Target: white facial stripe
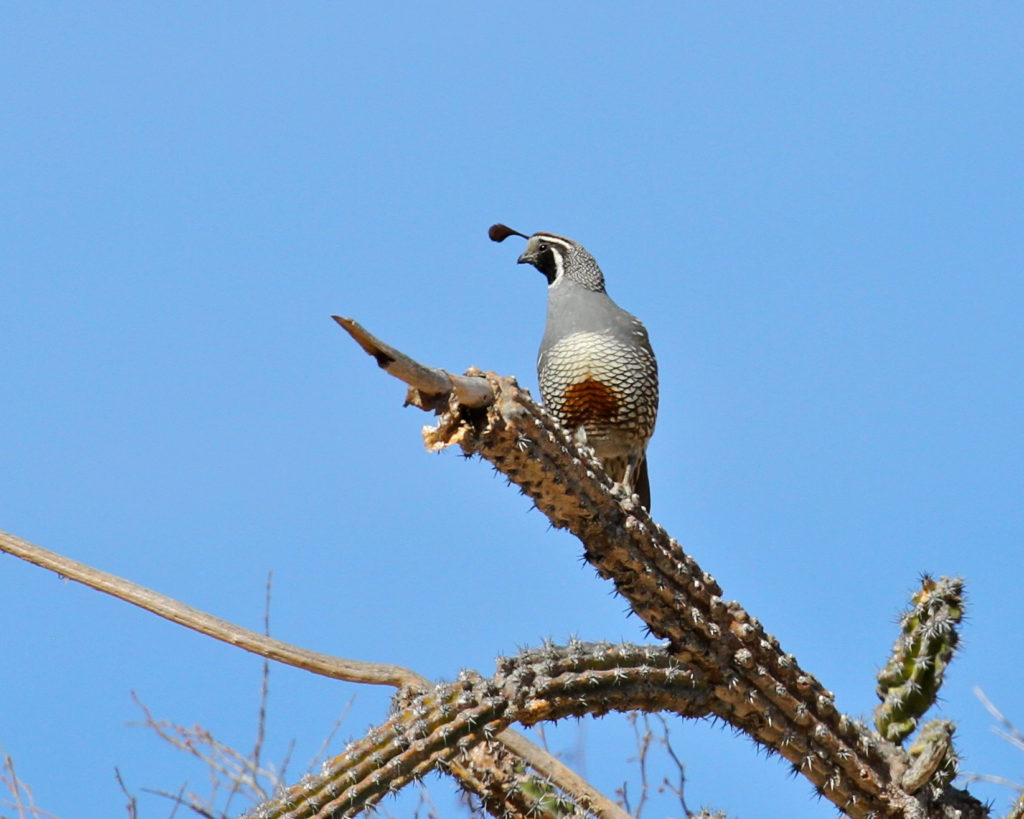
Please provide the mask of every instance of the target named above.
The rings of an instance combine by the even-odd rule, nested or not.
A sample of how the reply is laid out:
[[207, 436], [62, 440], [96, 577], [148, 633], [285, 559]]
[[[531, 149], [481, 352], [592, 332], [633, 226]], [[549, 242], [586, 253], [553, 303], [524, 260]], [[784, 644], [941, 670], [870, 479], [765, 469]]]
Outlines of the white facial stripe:
[[557, 248], [552, 248], [552, 254], [555, 260], [556, 268], [555, 282], [558, 282], [562, 278], [564, 270], [563, 261], [563, 255]]
[[563, 238], [558, 236], [547, 234], [535, 234], [536, 238], [549, 244], [559, 245], [567, 251], [569, 250], [571, 246], [570, 242]]

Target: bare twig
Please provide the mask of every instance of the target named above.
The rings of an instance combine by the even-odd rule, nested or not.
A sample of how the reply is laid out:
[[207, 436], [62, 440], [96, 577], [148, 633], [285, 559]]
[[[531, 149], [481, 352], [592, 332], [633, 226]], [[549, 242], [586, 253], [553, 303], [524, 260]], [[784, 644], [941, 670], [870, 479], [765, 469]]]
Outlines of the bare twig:
[[[267, 709], [267, 703], [269, 692], [269, 661], [265, 658], [263, 664], [258, 718], [257, 723], [257, 735], [251, 757], [258, 768], [262, 748], [265, 737]], [[270, 613], [272, 582], [273, 572], [268, 572], [265, 590], [264, 625], [264, 636], [270, 637]]]
[[58, 819], [54, 815], [38, 807], [35, 802], [31, 788], [21, 780], [16, 772], [13, 760], [0, 746], [0, 753], [3, 757], [3, 763], [0, 769], [0, 783], [8, 790], [12, 797], [12, 801], [3, 801], [17, 812], [18, 819]]
[[[1024, 733], [1011, 722], [987, 696], [979, 686], [975, 686], [972, 691], [986, 709], [997, 721], [1002, 727], [995, 727], [991, 730], [1019, 750], [1024, 750]], [[966, 773], [961, 776], [967, 783], [982, 782], [1003, 786], [1018, 792], [1019, 796], [1005, 819], [1024, 819], [1024, 783], [1015, 781], [1008, 778], [989, 774]]]
[[226, 815], [219, 816], [211, 811], [203, 801], [193, 794], [189, 794], [186, 800], [186, 789], [187, 785], [183, 785], [176, 794], [165, 790], [143, 788], [143, 792], [162, 797], [172, 801], [173, 807], [169, 819], [173, 819], [177, 813], [178, 807], [184, 807], [205, 819], [226, 819]]
[[124, 781], [121, 773], [119, 769], [115, 766], [115, 778], [122, 792], [128, 799], [126, 807], [129, 819], [137, 819], [138, 814], [137, 801], [136, 797], [128, 789]]
[[[632, 813], [636, 819], [641, 819], [643, 811], [649, 796], [649, 784], [647, 772], [648, 755], [652, 739], [652, 735], [647, 714], [640, 715], [635, 713], [628, 716], [632, 726], [636, 750], [636, 756], [630, 759], [638, 764], [640, 776], [640, 792], [635, 809]], [[625, 782], [622, 788], [623, 796], [628, 792]], [[643, 730], [639, 727], [642, 720]]]
[[[321, 744], [321, 745], [310, 764], [310, 770], [314, 769], [321, 765], [327, 755], [328, 750], [339, 729], [347, 717], [355, 701], [355, 696], [353, 695], [346, 704], [342, 712]], [[280, 773], [282, 779], [285, 775], [284, 764]]]
[[660, 722], [661, 730], [660, 735], [651, 728], [651, 714], [630, 713], [627, 718], [633, 728], [636, 756], [630, 757], [627, 761], [637, 763], [639, 778], [639, 794], [635, 810], [631, 806], [630, 800], [629, 781], [625, 780], [616, 791], [625, 808], [637, 819], [641, 818], [648, 801], [652, 785], [649, 775], [652, 747], [656, 744], [663, 747], [676, 769], [676, 783], [671, 782], [666, 775], [656, 789], [662, 794], [667, 790], [676, 796], [684, 815], [691, 817], [695, 815], [687, 808], [684, 796], [685, 768], [671, 744], [668, 721], [661, 712], [652, 716]]
[[975, 686], [972, 691], [992, 716], [999, 722], [1002, 727], [993, 729], [996, 734], [1020, 750], [1024, 751], [1024, 733], [1020, 730], [1000, 711], [979, 686]]
[[23, 791], [23, 787], [20, 782], [14, 767], [13, 759], [5, 753], [3, 755], [3, 769], [0, 775], [0, 780], [11, 794], [14, 801], [9, 803], [18, 813], [18, 817], [25, 817], [25, 806], [22, 800]]
[[3, 763], [3, 771], [0, 775], [4, 785], [12, 795], [14, 801], [9, 803], [17, 812], [20, 819], [25, 819], [27, 807], [23, 801], [23, 792], [31, 801], [31, 793], [20, 781], [16, 772], [12, 758], [4, 752]]
[[661, 714], [656, 715], [662, 726], [662, 734], [659, 740], [665, 749], [667, 754], [672, 761], [677, 771], [677, 781], [675, 785], [666, 778], [664, 780], [664, 786], [677, 796], [681, 808], [687, 817], [695, 815], [689, 809], [685, 800], [685, 766], [677, 754], [672, 744], [668, 720]]
[[144, 714], [144, 724], [166, 742], [202, 762], [209, 772], [213, 793], [203, 804], [212, 805], [216, 800], [218, 790], [225, 786], [229, 787], [224, 812], [228, 811], [232, 795], [243, 791], [254, 804], [268, 798], [273, 791], [284, 784], [274, 770], [262, 767], [252, 757], [248, 757], [216, 739], [211, 732], [199, 726], [188, 728], [163, 720], [157, 720], [133, 691], [132, 698]]
[[440, 814], [427, 789], [421, 785], [418, 796], [418, 801], [414, 810], [413, 819], [419, 819], [421, 806], [426, 812], [426, 819], [440, 819]]

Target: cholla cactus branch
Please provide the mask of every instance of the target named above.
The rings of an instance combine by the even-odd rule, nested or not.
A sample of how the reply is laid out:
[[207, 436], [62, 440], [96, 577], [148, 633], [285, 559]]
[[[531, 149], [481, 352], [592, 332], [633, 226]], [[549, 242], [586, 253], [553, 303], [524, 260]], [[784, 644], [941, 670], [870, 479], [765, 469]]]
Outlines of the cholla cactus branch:
[[924, 726], [909, 751], [912, 762], [910, 767], [902, 776], [901, 783], [908, 793], [914, 794], [927, 784], [940, 791], [948, 785], [957, 774], [958, 760], [953, 745], [954, 723], [948, 720], [933, 720]]
[[900, 618], [901, 633], [893, 647], [892, 654], [886, 666], [877, 675], [877, 693], [882, 702], [875, 710], [875, 724], [881, 735], [894, 742], [902, 742], [916, 727], [921, 717], [935, 703], [945, 670], [955, 652], [958, 642], [957, 628], [963, 616], [963, 581], [958, 578], [942, 578], [935, 580], [926, 575], [922, 579], [920, 589], [911, 597], [911, 607]]
[[[564, 819], [590, 817], [594, 812], [585, 808], [583, 800], [574, 800], [526, 766], [519, 755], [511, 752], [504, 738], [509, 732], [504, 732], [502, 742], [485, 742], [476, 746], [463, 757], [451, 761], [449, 770], [462, 788], [476, 796], [490, 815], [500, 817], [529, 817], [533, 819]], [[629, 819], [629, 815], [605, 797], [601, 797], [606, 804], [602, 814], [621, 819]]]
[[596, 817], [600, 819], [630, 819], [629, 814], [557, 758], [522, 734], [507, 728], [495, 742], [486, 741], [451, 763], [450, 771], [463, 789], [478, 798], [491, 815], [508, 819], [567, 819], [571, 817]]
[[[902, 789], [900, 778], [911, 762], [905, 751], [835, 709], [833, 696], [737, 603], [722, 600], [720, 587], [637, 502], [612, 483], [598, 461], [511, 379], [472, 370], [460, 379], [476, 379], [472, 403], [462, 402], [456, 389], [444, 390], [441, 377], [430, 383], [404, 379], [411, 386], [407, 403], [437, 411], [438, 425], [424, 429], [425, 444], [434, 451], [457, 443], [468, 454], [479, 454], [515, 482], [556, 527], [570, 529], [583, 543], [587, 560], [623, 595], [656, 636], [670, 640], [672, 653], [711, 687], [710, 711], [789, 760], [822, 794], [850, 816], [926, 816], [938, 808]], [[395, 352], [349, 319], [337, 319], [392, 375], [403, 376], [387, 364]], [[967, 798], [971, 811], [958, 807], [961, 816], [988, 815], [981, 804]], [[490, 401], [479, 401], [481, 385], [490, 386]]]
[[[572, 716], [599, 715], [614, 710], [673, 711], [688, 718], [707, 715], [711, 692], [700, 676], [685, 669], [667, 651], [645, 646], [574, 642], [566, 647], [549, 646], [498, 661], [498, 672], [489, 680], [467, 671], [455, 682], [406, 698], [391, 718], [324, 765], [320, 774], [304, 780], [250, 813], [251, 819], [321, 819], [354, 815], [410, 782], [436, 769], [456, 774], [473, 750], [516, 721], [526, 725]], [[518, 802], [534, 807], [522, 816], [553, 807], [551, 792], [525, 793], [527, 779], [519, 777], [499, 801], [507, 810]], [[486, 776], [477, 768], [465, 782], [479, 791]]]

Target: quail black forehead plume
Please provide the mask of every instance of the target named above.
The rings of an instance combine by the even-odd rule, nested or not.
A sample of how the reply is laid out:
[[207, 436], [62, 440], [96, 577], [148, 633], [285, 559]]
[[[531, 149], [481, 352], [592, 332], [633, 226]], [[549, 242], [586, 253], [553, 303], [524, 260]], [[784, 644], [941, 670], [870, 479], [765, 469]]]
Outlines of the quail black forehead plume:
[[513, 235], [528, 239], [528, 236], [510, 228], [503, 224], [498, 223], [491, 226], [488, 231], [488, 235], [491, 240], [495, 242], [502, 242], [508, 237]]

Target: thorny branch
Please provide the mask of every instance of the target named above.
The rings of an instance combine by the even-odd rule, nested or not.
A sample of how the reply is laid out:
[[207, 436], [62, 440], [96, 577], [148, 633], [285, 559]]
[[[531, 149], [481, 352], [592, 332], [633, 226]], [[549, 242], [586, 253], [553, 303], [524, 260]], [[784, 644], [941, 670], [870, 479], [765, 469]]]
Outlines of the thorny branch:
[[[306, 779], [251, 813], [252, 819], [307, 819], [353, 815], [434, 769], [451, 772], [478, 746], [486, 746], [514, 721], [527, 725], [573, 716], [602, 715], [611, 711], [669, 711], [688, 717], [707, 716], [712, 691], [661, 647], [572, 642], [566, 647], [548, 646], [510, 658], [499, 658], [497, 673], [489, 679], [465, 671], [457, 681], [411, 697], [383, 724], [374, 729], [339, 756], [327, 762], [320, 775]], [[543, 802], [529, 801], [531, 795], [520, 785], [500, 794], [500, 815], [533, 816], [543, 809]], [[495, 784], [483, 777], [488, 790]]]
[[911, 761], [904, 750], [836, 709], [833, 695], [736, 602], [723, 600], [719, 586], [638, 503], [615, 486], [597, 461], [511, 379], [473, 370], [462, 377], [424, 366], [376, 338], [353, 320], [333, 317], [382, 368], [409, 385], [406, 403], [437, 412], [437, 426], [423, 430], [427, 447], [435, 451], [457, 443], [465, 453], [481, 455], [516, 484], [557, 527], [570, 529], [583, 543], [586, 559], [623, 595], [655, 636], [669, 640], [672, 654], [711, 692], [710, 711], [791, 762], [795, 771], [809, 779], [822, 794], [851, 817], [988, 816], [987, 809], [968, 794], [947, 786], [937, 795], [927, 788], [911, 795], [899, 783]]

